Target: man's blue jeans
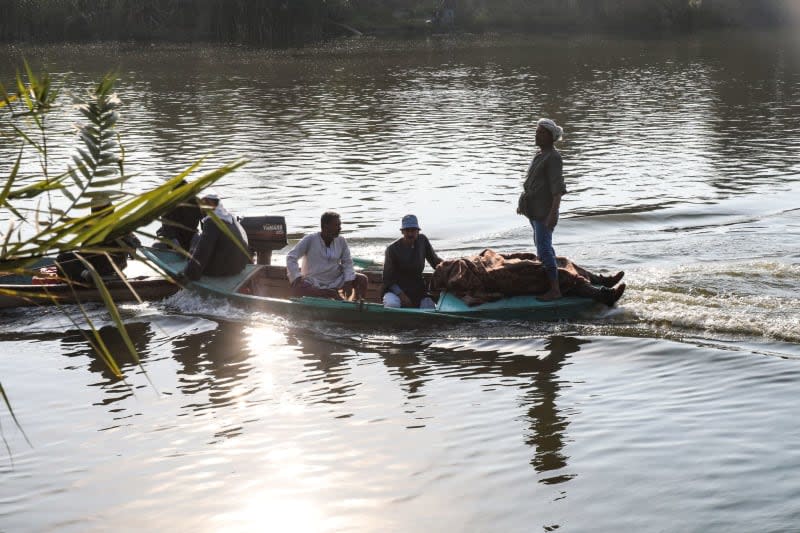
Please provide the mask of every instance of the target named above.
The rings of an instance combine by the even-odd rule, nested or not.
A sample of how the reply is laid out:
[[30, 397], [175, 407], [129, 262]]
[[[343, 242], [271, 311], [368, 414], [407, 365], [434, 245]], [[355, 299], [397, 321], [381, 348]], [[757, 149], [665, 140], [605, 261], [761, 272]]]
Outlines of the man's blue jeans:
[[552, 233], [547, 227], [545, 220], [539, 220], [529, 219], [531, 223], [534, 233], [534, 239], [537, 255], [545, 267], [548, 277], [552, 280], [556, 280], [558, 277], [555, 251], [552, 245]]

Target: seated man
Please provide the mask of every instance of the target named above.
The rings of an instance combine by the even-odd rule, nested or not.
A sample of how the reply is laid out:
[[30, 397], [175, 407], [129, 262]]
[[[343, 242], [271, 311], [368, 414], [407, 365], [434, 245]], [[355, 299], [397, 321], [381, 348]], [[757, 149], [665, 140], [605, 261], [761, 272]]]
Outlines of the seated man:
[[212, 210], [236, 240], [232, 240], [230, 236], [223, 232], [217, 224], [210, 216], [206, 216], [201, 222], [202, 232], [197, 242], [193, 245], [190, 253], [191, 257], [184, 271], [184, 275], [191, 280], [198, 280], [202, 275], [213, 276], [230, 276], [241, 272], [247, 264], [252, 262], [251, 256], [244, 251], [248, 249], [248, 242], [246, 233], [236, 218], [223, 207], [218, 195], [211, 193], [206, 193], [200, 200], [201, 205]]
[[[79, 259], [78, 255], [90, 264], [101, 277], [113, 276], [127, 267], [127, 258], [132, 255], [132, 250], [142, 245], [138, 238], [131, 233], [124, 236], [106, 241], [97, 246], [107, 252], [74, 252], [70, 251], [58, 254], [55, 263], [58, 274], [69, 281], [86, 282], [91, 281], [91, 273], [88, 267]], [[93, 215], [107, 211], [112, 213], [113, 209], [109, 197], [105, 195], [98, 195], [94, 199], [90, 208]]]
[[[185, 203], [180, 204], [171, 211], [161, 217], [162, 225], [156, 232], [157, 237], [165, 241], [169, 241], [174, 246], [186, 251], [190, 250], [198, 234], [198, 225], [205, 216], [197, 198], [193, 197]], [[184, 179], [174, 188], [176, 189], [184, 186], [188, 183]], [[165, 247], [166, 243], [159, 242], [155, 246]]]
[[[325, 212], [321, 217], [321, 231], [307, 235], [297, 243], [287, 255], [287, 271], [293, 296], [313, 296], [340, 299], [339, 290], [343, 291], [345, 298], [350, 298], [353, 291], [356, 299], [362, 299], [366, 296], [368, 280], [364, 274], [356, 273], [346, 240], [340, 236], [341, 222], [339, 214], [332, 212]], [[305, 257], [301, 270], [299, 259]]]
[[434, 269], [442, 261], [436, 254], [426, 236], [421, 234], [416, 215], [407, 215], [402, 218], [401, 226], [402, 238], [398, 239], [386, 248], [383, 272], [383, 302], [385, 307], [397, 308], [402, 307], [410, 307], [430, 309], [436, 306], [429, 294], [422, 275], [426, 260]]
[[[472, 305], [495, 300], [508, 296], [545, 293], [552, 286], [545, 267], [534, 253], [499, 254], [487, 248], [477, 256], [444, 261], [436, 268], [433, 279], [434, 285], [441, 289], [445, 289], [460, 297]], [[587, 297], [611, 306], [621, 297], [626, 287], [624, 283], [617, 284], [625, 273], [619, 272], [613, 276], [603, 276], [594, 274], [576, 265], [566, 258], [558, 256], [557, 261], [558, 280], [561, 292], [565, 295]]]

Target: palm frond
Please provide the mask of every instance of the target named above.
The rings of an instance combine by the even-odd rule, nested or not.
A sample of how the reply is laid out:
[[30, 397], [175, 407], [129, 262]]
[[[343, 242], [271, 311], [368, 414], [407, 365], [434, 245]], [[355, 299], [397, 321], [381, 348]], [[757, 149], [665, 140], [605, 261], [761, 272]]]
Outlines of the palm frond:
[[[120, 191], [109, 191], [107, 188], [123, 184], [130, 178], [122, 173], [122, 153], [116, 130], [116, 126], [119, 116], [120, 101], [114, 90], [116, 75], [106, 74], [86, 100], [77, 104], [77, 108], [87, 122], [78, 126], [78, 137], [82, 144], [73, 156], [74, 166], [67, 171], [78, 189], [79, 194], [71, 193], [72, 202], [70, 208], [81, 208], [90, 206], [92, 198], [101, 195], [119, 195]], [[80, 202], [80, 197], [87, 197], [90, 202]]]
[[[123, 186], [133, 177], [124, 173], [125, 149], [116, 130], [121, 104], [114, 90], [116, 75], [106, 75], [77, 107], [84, 123], [78, 126], [79, 146], [73, 154], [65, 171], [52, 178], [48, 168], [47, 130], [44, 117], [55, 104], [57, 94], [47, 74], [37, 75], [26, 61], [23, 74], [16, 74], [16, 94], [10, 94], [0, 85], [0, 135], [20, 142], [20, 153], [0, 189], [0, 208], [13, 213], [20, 220], [9, 222], [8, 231], [0, 234], [0, 259], [6, 272], [29, 272], [39, 259], [64, 251], [75, 251], [89, 273], [130, 355], [140, 364], [135, 347], [126, 330], [118, 309], [102, 278], [81, 253], [107, 254], [123, 251], [134, 255], [135, 250], [117, 243], [126, 235], [137, 231], [176, 207], [199, 195], [202, 190], [247, 163], [240, 159], [203, 173], [200, 160], [155, 188], [136, 194], [124, 193]], [[115, 376], [124, 379], [121, 369], [83, 306], [77, 306], [82, 317], [80, 326], [73, 312], [60, 306], [54, 296], [48, 295], [64, 314], [84, 335], [87, 342]], [[42, 176], [20, 176], [25, 150], [37, 152], [41, 166]], [[96, 205], [99, 198], [113, 200], [113, 207], [77, 216], [71, 215], [75, 210]], [[38, 131], [25, 132], [18, 118], [32, 118]], [[66, 206], [51, 202], [51, 193], [63, 194]], [[34, 230], [22, 238], [22, 225]], [[40, 210], [42, 198], [47, 198], [46, 210]], [[30, 201], [39, 198], [35, 208], [30, 207]], [[145, 258], [140, 258], [157, 270], [157, 266]], [[114, 266], [122, 280], [126, 277]], [[177, 187], [183, 181], [186, 185]]]

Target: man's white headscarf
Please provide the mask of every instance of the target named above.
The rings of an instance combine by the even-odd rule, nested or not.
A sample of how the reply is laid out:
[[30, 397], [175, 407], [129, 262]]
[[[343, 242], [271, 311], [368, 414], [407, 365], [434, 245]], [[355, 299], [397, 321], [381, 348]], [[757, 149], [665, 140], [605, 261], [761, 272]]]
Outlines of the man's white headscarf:
[[215, 215], [225, 222], [229, 224], [234, 223], [234, 218], [232, 214], [223, 206], [221, 200], [217, 205], [214, 210]]
[[562, 139], [564, 131], [561, 127], [557, 125], [554, 120], [543, 118], [538, 121], [537, 126], [541, 126], [547, 129], [552, 134], [554, 142]]
[[199, 198], [202, 200], [208, 200], [216, 202], [217, 204], [213, 211], [215, 215], [225, 222], [229, 224], [233, 223], [234, 219], [233, 215], [224, 207], [220, 198], [219, 194], [212, 190], [208, 190]]
[[201, 196], [201, 200], [212, 200], [217, 202], [217, 204], [213, 211], [216, 216], [225, 223], [234, 225], [238, 228], [245, 243], [248, 244], [247, 232], [245, 230], [238, 221], [223, 205], [219, 195], [216, 192], [208, 191]]

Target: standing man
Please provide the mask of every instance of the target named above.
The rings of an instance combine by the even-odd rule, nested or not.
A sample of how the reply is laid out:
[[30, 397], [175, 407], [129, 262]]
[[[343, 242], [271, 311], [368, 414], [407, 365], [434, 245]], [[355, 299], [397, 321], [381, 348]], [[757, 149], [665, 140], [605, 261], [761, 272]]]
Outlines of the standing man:
[[554, 148], [554, 143], [562, 138], [564, 130], [552, 120], [543, 118], [538, 121], [535, 137], [535, 143], [540, 149], [531, 162], [526, 177], [523, 196], [520, 200], [517, 212], [527, 216], [533, 228], [535, 244], [538, 256], [545, 268], [550, 282], [550, 289], [538, 298], [547, 301], [561, 298], [559, 286], [555, 252], [552, 245], [552, 235], [558, 221], [561, 198], [566, 191], [562, 170], [563, 166], [561, 154]]
[[[343, 291], [345, 298], [349, 298], [355, 292], [355, 299], [362, 299], [366, 296], [368, 281], [366, 275], [355, 272], [348, 245], [344, 237], [340, 236], [341, 228], [340, 214], [330, 211], [322, 214], [320, 223], [322, 231], [307, 235], [287, 254], [287, 269], [293, 296], [313, 296], [340, 299], [339, 290]], [[305, 257], [301, 269], [299, 259]]]

